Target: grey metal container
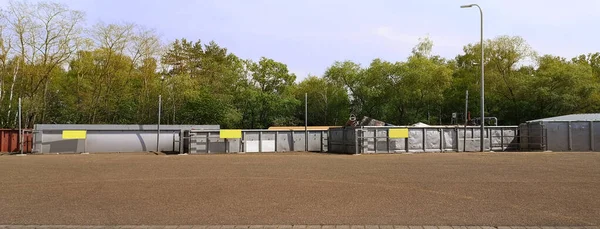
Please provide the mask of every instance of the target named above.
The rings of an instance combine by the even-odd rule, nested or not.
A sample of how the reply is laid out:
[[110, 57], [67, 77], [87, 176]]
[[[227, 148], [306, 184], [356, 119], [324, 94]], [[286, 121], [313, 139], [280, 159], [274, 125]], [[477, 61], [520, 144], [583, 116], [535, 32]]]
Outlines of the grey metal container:
[[[222, 139], [219, 135], [219, 131], [201, 130], [193, 130], [185, 137], [189, 139], [189, 152], [193, 154], [222, 153], [244, 153], [267, 152], [300, 152], [304, 151], [317, 152], [326, 152], [328, 149], [328, 131], [322, 130], [309, 130], [309, 132], [292, 130], [261, 130], [255, 129], [251, 130], [242, 130], [242, 139]], [[306, 144], [305, 136], [308, 136], [308, 147], [305, 146]]]
[[[94, 152], [141, 152], [156, 151], [157, 129], [157, 125], [98, 125], [76, 124], [39, 124], [34, 126], [34, 140], [33, 153], [71, 153]], [[159, 151], [166, 152], [180, 152], [180, 137], [182, 131], [189, 130], [217, 130], [221, 127], [218, 125], [161, 125]], [[87, 130], [87, 137], [85, 140], [75, 139], [62, 139], [62, 132], [65, 130]]]
[[[479, 127], [469, 126], [468, 127], [448, 126], [409, 127], [369, 126], [365, 127], [352, 127], [330, 128], [329, 144], [330, 152], [337, 153], [349, 153], [353, 154], [370, 153], [403, 153], [426, 152], [444, 152], [451, 151], [455, 152], [472, 151], [480, 151], [480, 132]], [[494, 126], [492, 127], [486, 127], [484, 143], [484, 150], [488, 151], [492, 150], [497, 151], [513, 150], [518, 148], [518, 140], [517, 136], [518, 130], [518, 126]], [[408, 138], [388, 138], [389, 130], [394, 128], [404, 128], [408, 129]]]
[[529, 133], [526, 135], [522, 136], [523, 142], [521, 146], [523, 150], [534, 150], [559, 151], [591, 151], [600, 152], [600, 147], [597, 146], [600, 144], [600, 121], [537, 121], [533, 122], [529, 122], [521, 125], [522, 132]]

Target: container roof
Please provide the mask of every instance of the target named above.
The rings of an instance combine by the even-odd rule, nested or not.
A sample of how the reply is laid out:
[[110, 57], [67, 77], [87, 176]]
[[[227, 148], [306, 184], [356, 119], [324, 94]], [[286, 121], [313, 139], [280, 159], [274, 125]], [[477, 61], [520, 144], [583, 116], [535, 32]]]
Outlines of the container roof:
[[540, 122], [561, 121], [600, 121], [600, 113], [589, 113], [585, 114], [575, 114], [559, 116], [540, 119], [527, 121], [528, 122]]

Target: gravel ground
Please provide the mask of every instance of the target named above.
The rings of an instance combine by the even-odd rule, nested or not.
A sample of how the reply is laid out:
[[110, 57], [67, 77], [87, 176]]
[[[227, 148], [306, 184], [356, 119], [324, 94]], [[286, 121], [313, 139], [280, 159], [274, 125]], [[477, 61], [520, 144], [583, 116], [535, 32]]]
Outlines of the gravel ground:
[[205, 155], [96, 154], [84, 155], [56, 155], [0, 156], [0, 225], [12, 224], [63, 225], [252, 225], [294, 224], [298, 225], [338, 224], [452, 225], [544, 225], [548, 226], [571, 225], [600, 225], [600, 153], [460, 153], [396, 155], [340, 155], [301, 153], [279, 154]]

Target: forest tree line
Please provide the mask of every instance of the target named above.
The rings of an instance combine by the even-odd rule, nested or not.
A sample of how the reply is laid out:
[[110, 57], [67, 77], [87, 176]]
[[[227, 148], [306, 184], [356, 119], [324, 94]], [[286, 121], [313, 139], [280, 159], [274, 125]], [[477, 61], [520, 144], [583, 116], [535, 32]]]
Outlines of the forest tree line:
[[[158, 94], [163, 98], [162, 124], [219, 124], [224, 128], [266, 128], [279, 125], [302, 125], [304, 118], [304, 93], [308, 94], [308, 125], [343, 125], [351, 115], [367, 116], [398, 125], [422, 122], [433, 124], [449, 124], [452, 112], [463, 112], [465, 90], [470, 92], [469, 109], [474, 117], [479, 115], [480, 44], [476, 43], [464, 46], [464, 52], [449, 60], [431, 53], [433, 42], [427, 38], [421, 39], [407, 59], [395, 62], [375, 59], [367, 67], [351, 61], [334, 62], [322, 76], [297, 76], [289, 71], [286, 64], [264, 57], [258, 60], [242, 59], [217, 43], [183, 38], [167, 42], [160, 39], [155, 30], [130, 23], [86, 25], [84, 14], [59, 3], [12, 2], [0, 10], [0, 128], [13, 128], [17, 127], [17, 100], [23, 98], [23, 124], [28, 127], [42, 123], [77, 124], [152, 124], [157, 122]], [[531, 119], [574, 113], [598, 112], [600, 108], [600, 52], [585, 54], [572, 58], [537, 54], [523, 38], [516, 36], [501, 36], [485, 41], [486, 116], [497, 116], [501, 125], [513, 125]]]

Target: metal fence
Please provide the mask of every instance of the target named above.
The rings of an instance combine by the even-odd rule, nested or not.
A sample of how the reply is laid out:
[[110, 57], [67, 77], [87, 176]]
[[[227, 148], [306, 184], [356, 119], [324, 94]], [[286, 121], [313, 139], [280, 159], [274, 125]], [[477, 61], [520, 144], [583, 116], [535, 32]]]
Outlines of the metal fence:
[[[220, 138], [219, 130], [210, 131], [206, 130], [193, 130], [185, 133], [184, 139], [189, 139], [189, 151], [184, 149], [181, 151], [196, 154], [219, 153], [231, 153], [278, 152], [292, 152], [297, 151], [328, 152], [327, 138], [329, 132], [325, 130], [309, 130], [307, 134], [305, 131], [287, 130], [242, 130], [242, 139], [226, 139]], [[305, 146], [308, 142], [308, 147]]]
[[[450, 151], [455, 152], [480, 151], [480, 132], [479, 127], [435, 126], [431, 127], [355, 127], [333, 128], [329, 129], [329, 152], [358, 154], [367, 153], [396, 153], [419, 152], [443, 152]], [[484, 134], [484, 150], [489, 151], [501, 151], [518, 149], [518, 126], [494, 126], [492, 127], [486, 127]], [[395, 128], [404, 128], [408, 129], [408, 138], [389, 138], [389, 130]]]

